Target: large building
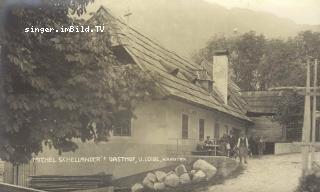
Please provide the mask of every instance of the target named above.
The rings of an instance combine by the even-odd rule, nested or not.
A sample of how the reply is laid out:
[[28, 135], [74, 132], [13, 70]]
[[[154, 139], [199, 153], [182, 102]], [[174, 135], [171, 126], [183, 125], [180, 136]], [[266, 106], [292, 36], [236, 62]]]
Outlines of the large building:
[[[247, 116], [246, 101], [241, 97], [239, 88], [229, 79], [227, 51], [217, 51], [212, 63], [204, 62], [196, 64], [166, 49], [149, 38], [143, 35], [112, 15], [109, 11], [102, 7], [97, 12], [88, 22], [92, 25], [106, 25], [112, 40], [112, 49], [118, 61], [125, 65], [138, 65], [142, 70], [158, 76], [157, 81], [161, 94], [151, 101], [140, 103], [135, 112], [136, 118], [127, 120], [127, 125], [115, 128], [108, 142], [103, 143], [79, 143], [79, 149], [75, 152], [63, 153], [61, 157], [142, 157], [148, 156], [169, 157], [180, 155], [189, 155], [195, 150], [197, 141], [208, 136], [216, 140], [225, 134], [232, 132], [236, 134], [243, 132], [249, 132], [253, 125], [252, 120]], [[82, 175], [95, 174], [103, 172], [118, 178], [161, 167], [166, 163], [150, 164], [146, 163], [137, 165], [129, 163], [115, 163], [111, 162], [95, 163], [50, 163], [32, 162], [30, 166], [24, 166], [7, 176], [14, 179], [17, 184], [23, 183], [20, 178], [13, 176], [19, 172], [33, 175]], [[58, 152], [52, 149], [45, 148], [38, 157], [46, 157], [59, 158]]]

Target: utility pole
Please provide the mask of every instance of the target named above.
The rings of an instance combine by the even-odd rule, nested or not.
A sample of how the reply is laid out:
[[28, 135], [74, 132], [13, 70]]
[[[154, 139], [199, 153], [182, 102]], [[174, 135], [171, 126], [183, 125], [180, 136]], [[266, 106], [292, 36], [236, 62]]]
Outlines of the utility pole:
[[314, 92], [313, 97], [313, 106], [312, 123], [312, 143], [311, 160], [311, 168], [312, 168], [314, 160], [315, 151], [315, 147], [316, 129], [316, 110], [317, 112], [316, 108], [317, 92], [316, 88], [317, 86], [317, 67], [318, 63], [317, 59], [315, 59], [314, 64], [314, 73], [313, 92]]
[[[310, 63], [311, 57], [307, 57], [307, 68], [306, 83], [306, 87], [283, 87], [271, 88], [268, 90], [276, 90], [293, 91], [301, 95], [305, 95], [304, 110], [304, 118], [302, 132], [301, 153], [302, 151], [302, 175], [305, 176], [308, 170], [312, 168], [315, 152], [315, 147], [320, 145], [316, 144], [315, 140], [316, 136], [316, 119], [320, 116], [316, 109], [316, 101], [317, 101], [316, 97], [320, 95], [320, 87], [317, 87], [317, 68], [318, 62], [315, 58], [314, 69], [314, 78], [313, 87], [310, 87]], [[313, 109], [311, 114], [310, 97], [313, 96]], [[312, 136], [311, 134], [311, 125], [312, 126]], [[311, 123], [311, 116], [312, 114], [312, 125]], [[310, 146], [312, 151], [310, 155]], [[312, 144], [310, 141], [312, 140]]]
[[310, 97], [311, 93], [310, 92], [310, 61], [308, 57], [307, 63], [307, 67], [306, 86], [305, 100], [304, 107], [304, 120], [303, 124], [302, 143], [302, 175], [304, 176], [306, 173], [308, 169], [309, 159], [309, 154], [310, 134], [310, 127], [311, 129], [310, 122]]

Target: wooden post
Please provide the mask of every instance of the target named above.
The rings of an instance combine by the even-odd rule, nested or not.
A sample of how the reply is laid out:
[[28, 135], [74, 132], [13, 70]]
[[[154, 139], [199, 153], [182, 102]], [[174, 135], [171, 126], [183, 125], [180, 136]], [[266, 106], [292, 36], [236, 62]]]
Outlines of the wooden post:
[[310, 107], [310, 63], [308, 58], [307, 64], [307, 68], [306, 85], [305, 103], [304, 106], [304, 120], [303, 124], [302, 141], [302, 175], [304, 176], [306, 173], [308, 169], [309, 159], [309, 151], [310, 131]]
[[313, 100], [313, 106], [312, 123], [312, 143], [311, 160], [311, 168], [312, 166], [314, 161], [315, 145], [314, 147], [316, 135], [316, 110], [317, 90], [316, 91], [317, 83], [317, 67], [318, 63], [317, 59], [315, 59], [314, 68], [314, 79], [313, 86], [314, 88], [313, 93], [314, 91]]

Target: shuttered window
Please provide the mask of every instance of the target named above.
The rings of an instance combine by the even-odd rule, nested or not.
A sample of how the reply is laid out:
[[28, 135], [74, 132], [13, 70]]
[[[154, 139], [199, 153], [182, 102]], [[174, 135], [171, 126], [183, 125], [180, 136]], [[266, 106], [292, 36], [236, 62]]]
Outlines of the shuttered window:
[[204, 139], [204, 119], [199, 119], [199, 139]]
[[117, 120], [114, 126], [113, 131], [113, 136], [131, 136], [131, 116], [126, 112], [122, 112], [116, 115], [117, 119]]
[[220, 126], [218, 122], [217, 121], [214, 125], [214, 138], [218, 140], [220, 136]]
[[183, 114], [182, 117], [182, 139], [188, 139], [188, 115]]

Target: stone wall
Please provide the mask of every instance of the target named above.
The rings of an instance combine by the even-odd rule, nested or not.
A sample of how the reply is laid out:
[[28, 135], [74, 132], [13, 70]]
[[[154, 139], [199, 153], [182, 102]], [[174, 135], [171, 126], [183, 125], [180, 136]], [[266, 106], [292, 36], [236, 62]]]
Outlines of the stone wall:
[[185, 156], [186, 160], [185, 162], [181, 162], [169, 163], [165, 166], [161, 168], [156, 169], [147, 171], [137, 174], [131, 176], [125, 177], [119, 179], [115, 179], [113, 182], [113, 186], [118, 187], [127, 187], [129, 188], [136, 183], [141, 183], [144, 178], [148, 172], [153, 172], [157, 170], [163, 171], [166, 172], [173, 171], [176, 166], [180, 164], [184, 164], [186, 167], [188, 171], [192, 170], [192, 166], [195, 161], [199, 159], [202, 159], [210, 163], [217, 168], [217, 175], [223, 177], [225, 177], [237, 169], [238, 165], [238, 163], [233, 159], [227, 157], [211, 156]]

